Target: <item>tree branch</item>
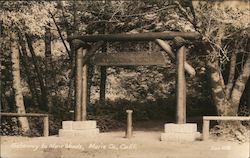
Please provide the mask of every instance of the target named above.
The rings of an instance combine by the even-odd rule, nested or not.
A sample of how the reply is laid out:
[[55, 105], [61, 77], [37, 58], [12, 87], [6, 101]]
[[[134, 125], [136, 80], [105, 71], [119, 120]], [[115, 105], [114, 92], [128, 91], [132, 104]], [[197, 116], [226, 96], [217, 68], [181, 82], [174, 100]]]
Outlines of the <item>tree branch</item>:
[[187, 9], [184, 9], [178, 1], [175, 1], [174, 4], [177, 5], [177, 6], [180, 11], [185, 17], [194, 27], [196, 31], [198, 31], [197, 28], [198, 28], [196, 24], [195, 15], [193, 15], [194, 17], [193, 18], [190, 16], [189, 15], [186, 10]]
[[59, 33], [60, 39], [61, 39], [66, 50], [70, 59], [71, 59], [71, 55], [70, 51], [67, 46], [63, 37], [60, 29], [57, 23], [56, 22], [54, 15], [50, 12], [49, 12], [57, 29], [58, 35]]
[[224, 91], [224, 93], [226, 88], [223, 76], [221, 70], [219, 68], [219, 76], [220, 74], [219, 78], [220, 76], [221, 85]]

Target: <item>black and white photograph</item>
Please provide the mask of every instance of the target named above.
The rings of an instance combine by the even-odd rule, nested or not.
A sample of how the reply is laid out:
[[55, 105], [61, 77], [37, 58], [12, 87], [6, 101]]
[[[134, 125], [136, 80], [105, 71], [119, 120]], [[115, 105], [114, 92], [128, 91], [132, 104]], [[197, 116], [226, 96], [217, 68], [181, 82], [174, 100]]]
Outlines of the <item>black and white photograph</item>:
[[245, 0], [0, 0], [0, 158], [250, 158], [250, 0]]

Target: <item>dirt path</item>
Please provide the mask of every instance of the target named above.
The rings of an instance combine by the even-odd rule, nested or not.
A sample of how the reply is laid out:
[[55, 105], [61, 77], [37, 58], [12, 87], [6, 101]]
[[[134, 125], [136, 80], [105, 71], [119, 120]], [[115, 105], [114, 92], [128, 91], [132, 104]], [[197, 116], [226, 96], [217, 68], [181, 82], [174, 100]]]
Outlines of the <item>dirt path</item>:
[[98, 137], [90, 138], [60, 138], [56, 136], [52, 136], [45, 138], [42, 137], [38, 138], [16, 137], [1, 137], [1, 158], [140, 158], [138, 157], [147, 158], [249, 158], [249, 143], [240, 144], [233, 142], [227, 142], [211, 140], [206, 142], [200, 141], [186, 143], [166, 142], [159, 141], [160, 132], [150, 132], [134, 131], [134, 137], [130, 140], [123, 138], [125, 132], [117, 132], [101, 133]]

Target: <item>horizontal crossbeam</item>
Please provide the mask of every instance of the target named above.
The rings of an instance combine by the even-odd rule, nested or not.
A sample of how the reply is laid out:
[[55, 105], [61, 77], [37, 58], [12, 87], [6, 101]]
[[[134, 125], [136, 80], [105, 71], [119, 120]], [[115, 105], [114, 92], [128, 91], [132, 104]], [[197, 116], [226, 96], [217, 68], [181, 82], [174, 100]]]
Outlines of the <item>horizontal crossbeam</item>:
[[132, 41], [152, 41], [156, 39], [169, 40], [170, 40], [178, 36], [178, 37], [182, 37], [182, 38], [191, 40], [200, 39], [200, 34], [196, 32], [174, 32], [168, 31], [170, 32], [155, 32], [147, 33], [129, 34], [103, 34], [91, 35], [73, 36], [68, 38], [68, 41], [71, 41], [75, 39], [81, 40], [85, 42], [92, 42], [103, 41], [107, 42]]
[[242, 121], [248, 121], [246, 120], [250, 121], [250, 117], [238, 116], [203, 116], [203, 120], [220, 120], [231, 121], [235, 120]]
[[7, 116], [22, 117], [48, 117], [48, 114], [33, 113], [0, 113], [0, 116]]
[[166, 64], [163, 57], [161, 53], [139, 52], [122, 52], [118, 53], [101, 54], [97, 54], [92, 58], [91, 63], [92, 63], [99, 66], [141, 66], [146, 65], [144, 66], [153, 65], [159, 65], [163, 66], [166, 65]]

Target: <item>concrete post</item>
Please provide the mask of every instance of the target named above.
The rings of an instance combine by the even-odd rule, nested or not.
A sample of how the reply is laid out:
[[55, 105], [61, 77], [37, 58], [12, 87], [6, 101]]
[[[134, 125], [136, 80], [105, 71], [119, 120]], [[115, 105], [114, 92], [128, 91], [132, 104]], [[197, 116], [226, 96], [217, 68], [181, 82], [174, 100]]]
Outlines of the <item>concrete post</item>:
[[132, 136], [132, 112], [134, 111], [130, 110], [126, 110], [127, 114], [127, 127], [126, 134], [126, 138], [129, 138], [129, 140]]

